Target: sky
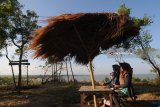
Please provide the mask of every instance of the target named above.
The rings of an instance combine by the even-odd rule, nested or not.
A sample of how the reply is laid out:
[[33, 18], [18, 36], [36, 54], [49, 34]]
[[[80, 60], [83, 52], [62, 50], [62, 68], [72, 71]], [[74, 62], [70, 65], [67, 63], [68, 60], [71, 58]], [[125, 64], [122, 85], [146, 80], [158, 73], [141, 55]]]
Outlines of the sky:
[[[152, 48], [160, 49], [160, 30], [159, 32], [160, 24], [160, 15], [159, 13], [160, 9], [160, 5], [159, 7], [160, 1], [158, 0], [107, 0], [18, 0], [24, 7], [23, 9], [24, 11], [28, 9], [33, 10], [39, 15], [39, 25], [44, 26], [48, 24], [46, 23], [42, 23], [42, 20], [46, 20], [48, 18], [46, 17], [55, 16], [67, 13], [78, 13], [82, 12], [87, 13], [92, 12], [115, 12], [118, 7], [122, 4], [124, 3], [125, 5], [131, 9], [131, 16], [141, 18], [146, 14], [150, 17], [152, 18], [153, 22], [151, 25], [146, 27], [145, 29], [149, 30], [149, 31], [153, 36], [153, 40], [151, 43]], [[93, 61], [94, 69], [94, 73], [97, 74], [107, 74], [111, 72], [112, 72], [112, 65], [116, 63], [117, 63], [114, 58], [107, 57], [107, 55], [98, 55]], [[149, 70], [151, 69], [149, 65], [138, 58], [124, 58], [125, 61], [130, 63], [134, 70], [135, 75], [136, 74], [149, 74], [150, 72]], [[30, 52], [29, 57], [29, 61], [31, 64], [29, 67], [29, 73], [33, 75], [35, 74], [36, 75], [43, 74], [43, 71], [37, 66], [42, 65], [43, 65], [44, 61], [45, 60], [37, 59], [33, 59], [32, 55], [34, 54]], [[1, 71], [0, 69], [0, 74], [4, 75], [8, 75], [11, 74], [11, 69], [9, 65], [8, 67], [8, 62], [4, 56], [0, 60], [0, 65]], [[89, 74], [89, 73], [86, 66], [79, 65], [74, 63], [74, 61], [72, 61], [73, 65], [73, 70], [75, 74]], [[13, 55], [14, 51], [14, 47], [11, 47], [9, 53], [10, 51], [10, 57]], [[15, 72], [16, 75], [18, 72], [17, 66], [14, 66]], [[26, 73], [25, 68], [24, 66], [24, 70], [22, 74], [25, 75]]]

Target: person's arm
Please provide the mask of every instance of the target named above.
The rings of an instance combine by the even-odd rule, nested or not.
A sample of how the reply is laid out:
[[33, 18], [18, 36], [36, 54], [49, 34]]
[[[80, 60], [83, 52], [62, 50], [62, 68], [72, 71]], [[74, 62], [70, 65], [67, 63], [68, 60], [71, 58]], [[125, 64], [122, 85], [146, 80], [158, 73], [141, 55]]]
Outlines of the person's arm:
[[129, 87], [131, 83], [132, 75], [130, 74], [128, 74], [125, 80], [125, 83], [121, 85], [118, 85], [118, 88], [128, 88]]
[[115, 85], [119, 85], [119, 76], [116, 76], [115, 79]]
[[103, 85], [107, 85], [111, 83], [112, 81], [113, 80], [109, 80]]

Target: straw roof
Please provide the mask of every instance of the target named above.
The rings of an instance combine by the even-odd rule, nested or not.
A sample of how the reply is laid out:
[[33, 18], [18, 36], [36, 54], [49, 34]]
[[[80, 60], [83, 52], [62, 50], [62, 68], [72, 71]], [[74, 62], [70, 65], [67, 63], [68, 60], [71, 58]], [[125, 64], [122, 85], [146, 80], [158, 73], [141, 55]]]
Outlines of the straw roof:
[[65, 14], [58, 16], [53, 17], [48, 20], [48, 25], [42, 28], [38, 29], [36, 33], [35, 32], [35, 36], [31, 42], [31, 44], [30, 48], [35, 50], [35, 57], [41, 57], [43, 58], [52, 57], [54, 61], [61, 61], [67, 56], [74, 57], [77, 63], [86, 64], [100, 53], [100, 51], [109, 49], [112, 45], [119, 44], [128, 40], [128, 39], [133, 37], [139, 35], [139, 33], [140, 27], [135, 26], [132, 20], [132, 19], [127, 16], [123, 15], [119, 15], [116, 13], [79, 13], [77, 14]]

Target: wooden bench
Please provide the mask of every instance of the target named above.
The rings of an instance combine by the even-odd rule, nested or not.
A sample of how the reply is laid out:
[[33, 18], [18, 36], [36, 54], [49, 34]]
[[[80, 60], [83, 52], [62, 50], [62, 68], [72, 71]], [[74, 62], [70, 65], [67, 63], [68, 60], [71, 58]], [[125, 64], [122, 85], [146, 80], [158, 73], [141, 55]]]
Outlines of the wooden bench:
[[109, 96], [110, 102], [110, 107], [113, 107], [112, 101], [111, 94], [113, 90], [110, 89], [105, 86], [95, 86], [95, 89], [92, 88], [92, 86], [81, 86], [79, 90], [80, 94], [81, 103], [81, 107], [85, 107], [85, 96], [88, 95], [89, 95], [104, 94], [108, 96]]

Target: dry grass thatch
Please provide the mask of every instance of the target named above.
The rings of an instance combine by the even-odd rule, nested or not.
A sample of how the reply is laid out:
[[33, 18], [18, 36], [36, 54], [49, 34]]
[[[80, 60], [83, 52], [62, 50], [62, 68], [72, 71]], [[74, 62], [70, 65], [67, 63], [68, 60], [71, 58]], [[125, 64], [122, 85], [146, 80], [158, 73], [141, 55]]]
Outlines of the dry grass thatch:
[[52, 56], [53, 60], [56, 61], [61, 61], [63, 60], [65, 56], [70, 55], [70, 56], [75, 58], [76, 62], [83, 64], [88, 64], [89, 60], [93, 60], [95, 56], [99, 54], [101, 50], [106, 50], [112, 46], [119, 43], [127, 41], [130, 38], [138, 35], [139, 33], [140, 27], [134, 26], [134, 21], [133, 23], [132, 19], [127, 16], [119, 15], [115, 13], [80, 13], [76, 14], [65, 14], [58, 16], [53, 17], [48, 20], [48, 25], [45, 27], [38, 29], [35, 35], [36, 35], [32, 41], [30, 47], [35, 50], [35, 57], [39, 57], [46, 58]]

